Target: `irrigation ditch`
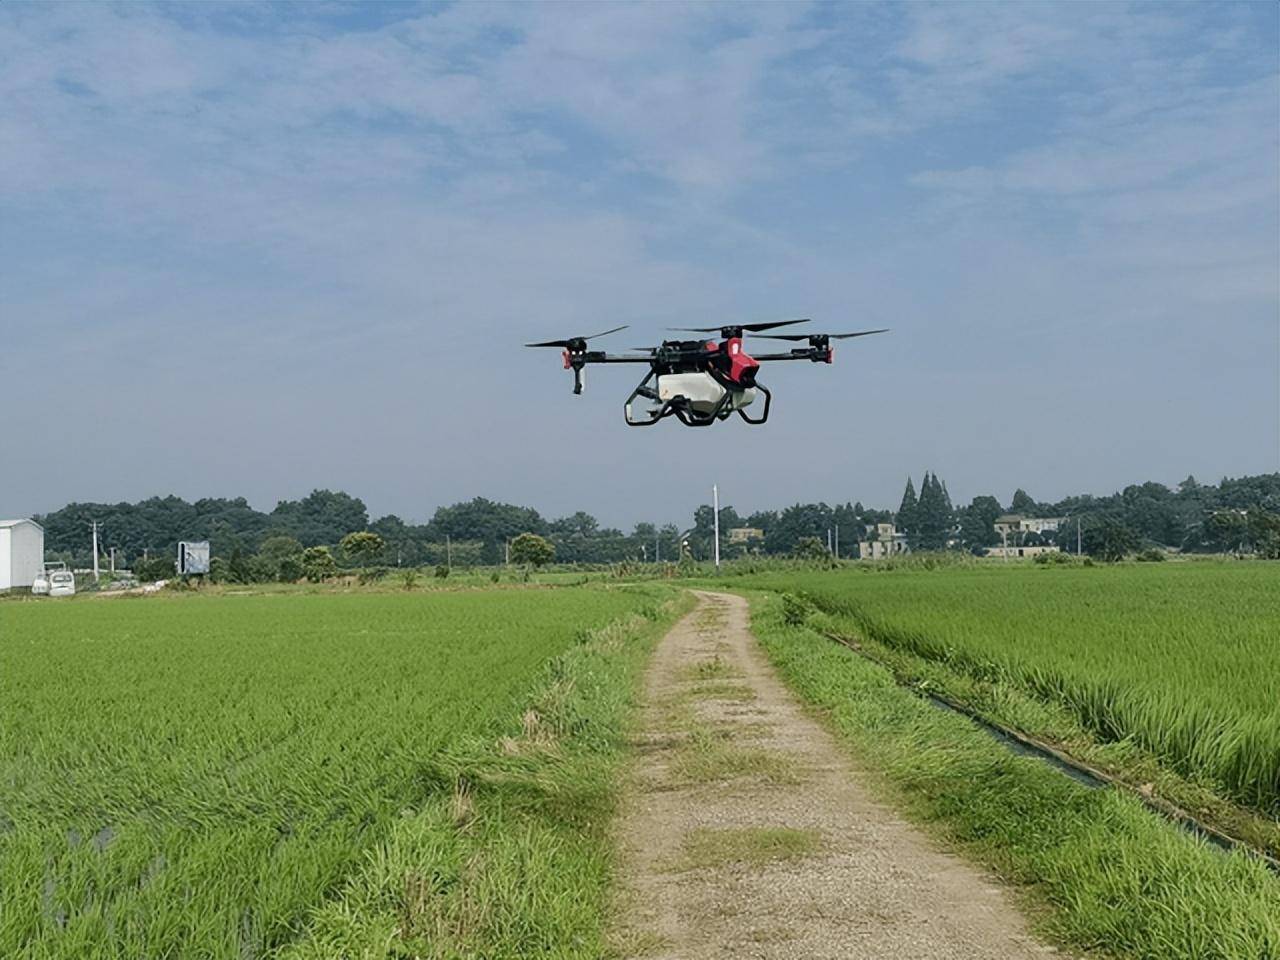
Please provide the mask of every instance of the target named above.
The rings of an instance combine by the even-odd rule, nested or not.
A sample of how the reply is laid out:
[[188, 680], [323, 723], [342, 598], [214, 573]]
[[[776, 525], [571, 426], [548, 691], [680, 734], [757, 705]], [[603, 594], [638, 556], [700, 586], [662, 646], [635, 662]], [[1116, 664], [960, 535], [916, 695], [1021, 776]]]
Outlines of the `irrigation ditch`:
[[926, 700], [939, 709], [965, 716], [1012, 753], [1038, 759], [1079, 783], [1091, 789], [1117, 788], [1133, 795], [1149, 809], [1224, 851], [1240, 851], [1260, 861], [1280, 876], [1280, 860], [1255, 846], [1200, 820], [1187, 810], [1094, 766], [1085, 763], [1042, 740], [992, 720], [961, 701], [920, 687], [901, 678], [891, 665], [868, 651], [856, 639], [824, 631], [823, 636], [886, 670], [899, 686]]

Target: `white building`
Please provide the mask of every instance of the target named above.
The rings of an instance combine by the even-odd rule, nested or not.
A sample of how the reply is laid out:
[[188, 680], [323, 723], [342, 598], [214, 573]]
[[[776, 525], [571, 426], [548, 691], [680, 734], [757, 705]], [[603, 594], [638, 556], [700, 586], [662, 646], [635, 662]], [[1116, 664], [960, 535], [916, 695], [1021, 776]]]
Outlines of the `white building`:
[[44, 531], [40, 525], [29, 519], [0, 520], [0, 592], [15, 589], [30, 590], [37, 575], [43, 571], [44, 553]]
[[879, 523], [866, 527], [866, 539], [859, 542], [859, 558], [865, 560], [878, 560], [907, 553], [909, 552], [906, 535], [898, 531], [893, 523]]
[[1014, 536], [1027, 533], [1042, 534], [1047, 531], [1057, 531], [1066, 522], [1066, 518], [1053, 517], [1049, 518], [1032, 518], [1017, 514], [1008, 514], [998, 517], [994, 522], [994, 530], [1002, 536]]

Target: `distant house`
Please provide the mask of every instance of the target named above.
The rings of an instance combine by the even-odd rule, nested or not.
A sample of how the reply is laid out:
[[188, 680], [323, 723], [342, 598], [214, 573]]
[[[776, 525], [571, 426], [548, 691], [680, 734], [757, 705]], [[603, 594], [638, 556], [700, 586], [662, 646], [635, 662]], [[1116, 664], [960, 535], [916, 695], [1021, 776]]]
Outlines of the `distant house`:
[[1039, 535], [1047, 531], [1056, 532], [1066, 522], [1066, 518], [1057, 517], [1043, 518], [1028, 517], [1018, 514], [1007, 514], [999, 517], [994, 521], [995, 532], [1002, 537], [1014, 537], [1031, 533]]
[[1030, 535], [1040, 536], [1046, 533], [1055, 533], [1066, 524], [1066, 518], [1056, 517], [1041, 518], [1029, 517], [1018, 514], [1006, 514], [997, 518], [993, 524], [995, 531], [1001, 538], [1001, 546], [987, 548], [985, 556], [1004, 559], [1033, 557], [1042, 553], [1061, 552], [1057, 545], [1027, 544], [1025, 539]]
[[44, 530], [38, 523], [29, 519], [0, 520], [0, 591], [21, 590], [30, 590], [38, 574], [43, 571], [44, 553]]
[[866, 538], [859, 542], [859, 557], [863, 560], [878, 560], [909, 552], [906, 534], [898, 531], [894, 523], [877, 523], [866, 527]]
[[730, 528], [727, 532], [727, 539], [729, 544], [748, 544], [754, 541], [763, 541], [765, 536], [764, 531], [758, 528], [742, 527]]

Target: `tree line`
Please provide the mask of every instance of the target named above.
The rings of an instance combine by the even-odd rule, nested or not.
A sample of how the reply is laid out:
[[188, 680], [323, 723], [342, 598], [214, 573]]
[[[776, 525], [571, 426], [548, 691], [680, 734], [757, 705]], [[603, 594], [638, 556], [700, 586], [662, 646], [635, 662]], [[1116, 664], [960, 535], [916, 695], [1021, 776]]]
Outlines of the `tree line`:
[[[388, 566], [483, 565], [505, 562], [509, 543], [523, 533], [534, 533], [553, 545], [557, 562], [594, 564], [678, 559], [686, 552], [698, 560], [712, 557], [715, 514], [710, 504], [696, 508], [690, 528], [639, 522], [628, 532], [604, 525], [586, 511], [550, 520], [533, 508], [479, 498], [438, 508], [426, 523], [415, 524], [389, 514], [372, 520], [363, 501], [344, 492], [317, 490], [302, 499], [280, 501], [269, 513], [254, 509], [244, 498], [207, 498], [189, 502], [175, 496], [149, 498], [135, 503], [74, 503], [36, 519], [44, 526], [48, 556], [83, 567], [91, 564], [90, 523], [98, 520], [103, 553], [115, 547], [119, 565], [133, 565], [154, 557], [170, 563], [180, 540], [210, 540], [213, 556], [245, 564], [262, 556], [264, 566], [326, 546], [336, 565], [360, 566], [372, 560]], [[994, 495], [976, 496], [966, 506], [954, 507], [944, 481], [934, 472], [925, 472], [918, 491], [909, 477], [897, 511], [865, 507], [861, 502], [804, 503], [741, 515], [731, 505], [720, 508], [721, 554], [727, 559], [751, 553], [782, 555], [829, 544], [844, 558], [855, 557], [870, 525], [894, 522], [913, 550], [980, 550], [1001, 542], [994, 523], [1003, 513], [1069, 518], [1062, 530], [1023, 536], [1027, 543], [1055, 543], [1074, 552], [1078, 537], [1084, 553], [1099, 555], [1154, 546], [1194, 552], [1280, 552], [1280, 473], [1222, 480], [1219, 484], [1201, 484], [1191, 476], [1172, 489], [1154, 481], [1130, 486], [1109, 496], [1080, 495], [1053, 502], [1039, 502], [1019, 488], [1006, 506]], [[348, 534], [366, 531], [378, 535], [377, 558], [338, 548]], [[761, 536], [729, 535], [730, 530], [758, 530]]]

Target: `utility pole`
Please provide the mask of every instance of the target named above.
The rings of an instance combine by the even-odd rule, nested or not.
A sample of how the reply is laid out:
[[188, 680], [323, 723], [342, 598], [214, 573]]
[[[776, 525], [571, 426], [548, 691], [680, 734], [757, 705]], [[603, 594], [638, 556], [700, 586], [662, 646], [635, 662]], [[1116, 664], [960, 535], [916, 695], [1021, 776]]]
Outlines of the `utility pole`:
[[717, 572], [720, 567], [720, 542], [719, 521], [718, 486], [713, 484], [714, 537], [714, 561]]
[[115, 560], [116, 556], [116, 549], [114, 546], [110, 548], [110, 572], [114, 575], [116, 571], [116, 564]]
[[510, 565], [510, 539], [505, 540], [505, 565], [508, 566]]
[[1077, 558], [1082, 554], [1081, 545], [1081, 518], [1077, 515]]
[[655, 527], [655, 564], [660, 562], [660, 528]]
[[451, 572], [452, 565], [451, 558], [451, 537], [447, 533], [446, 538], [446, 556], [447, 564], [446, 562], [447, 569]]
[[1004, 562], [1008, 561], [1008, 556], [1007, 533], [1008, 528], [1007, 523], [1002, 525], [1001, 533], [1002, 539], [1002, 557]]
[[835, 526], [835, 554], [837, 560], [840, 556], [839, 539], [839, 526], [837, 523]]
[[95, 519], [92, 523], [93, 568], [94, 579], [97, 583], [100, 577], [99, 566], [98, 524]]

